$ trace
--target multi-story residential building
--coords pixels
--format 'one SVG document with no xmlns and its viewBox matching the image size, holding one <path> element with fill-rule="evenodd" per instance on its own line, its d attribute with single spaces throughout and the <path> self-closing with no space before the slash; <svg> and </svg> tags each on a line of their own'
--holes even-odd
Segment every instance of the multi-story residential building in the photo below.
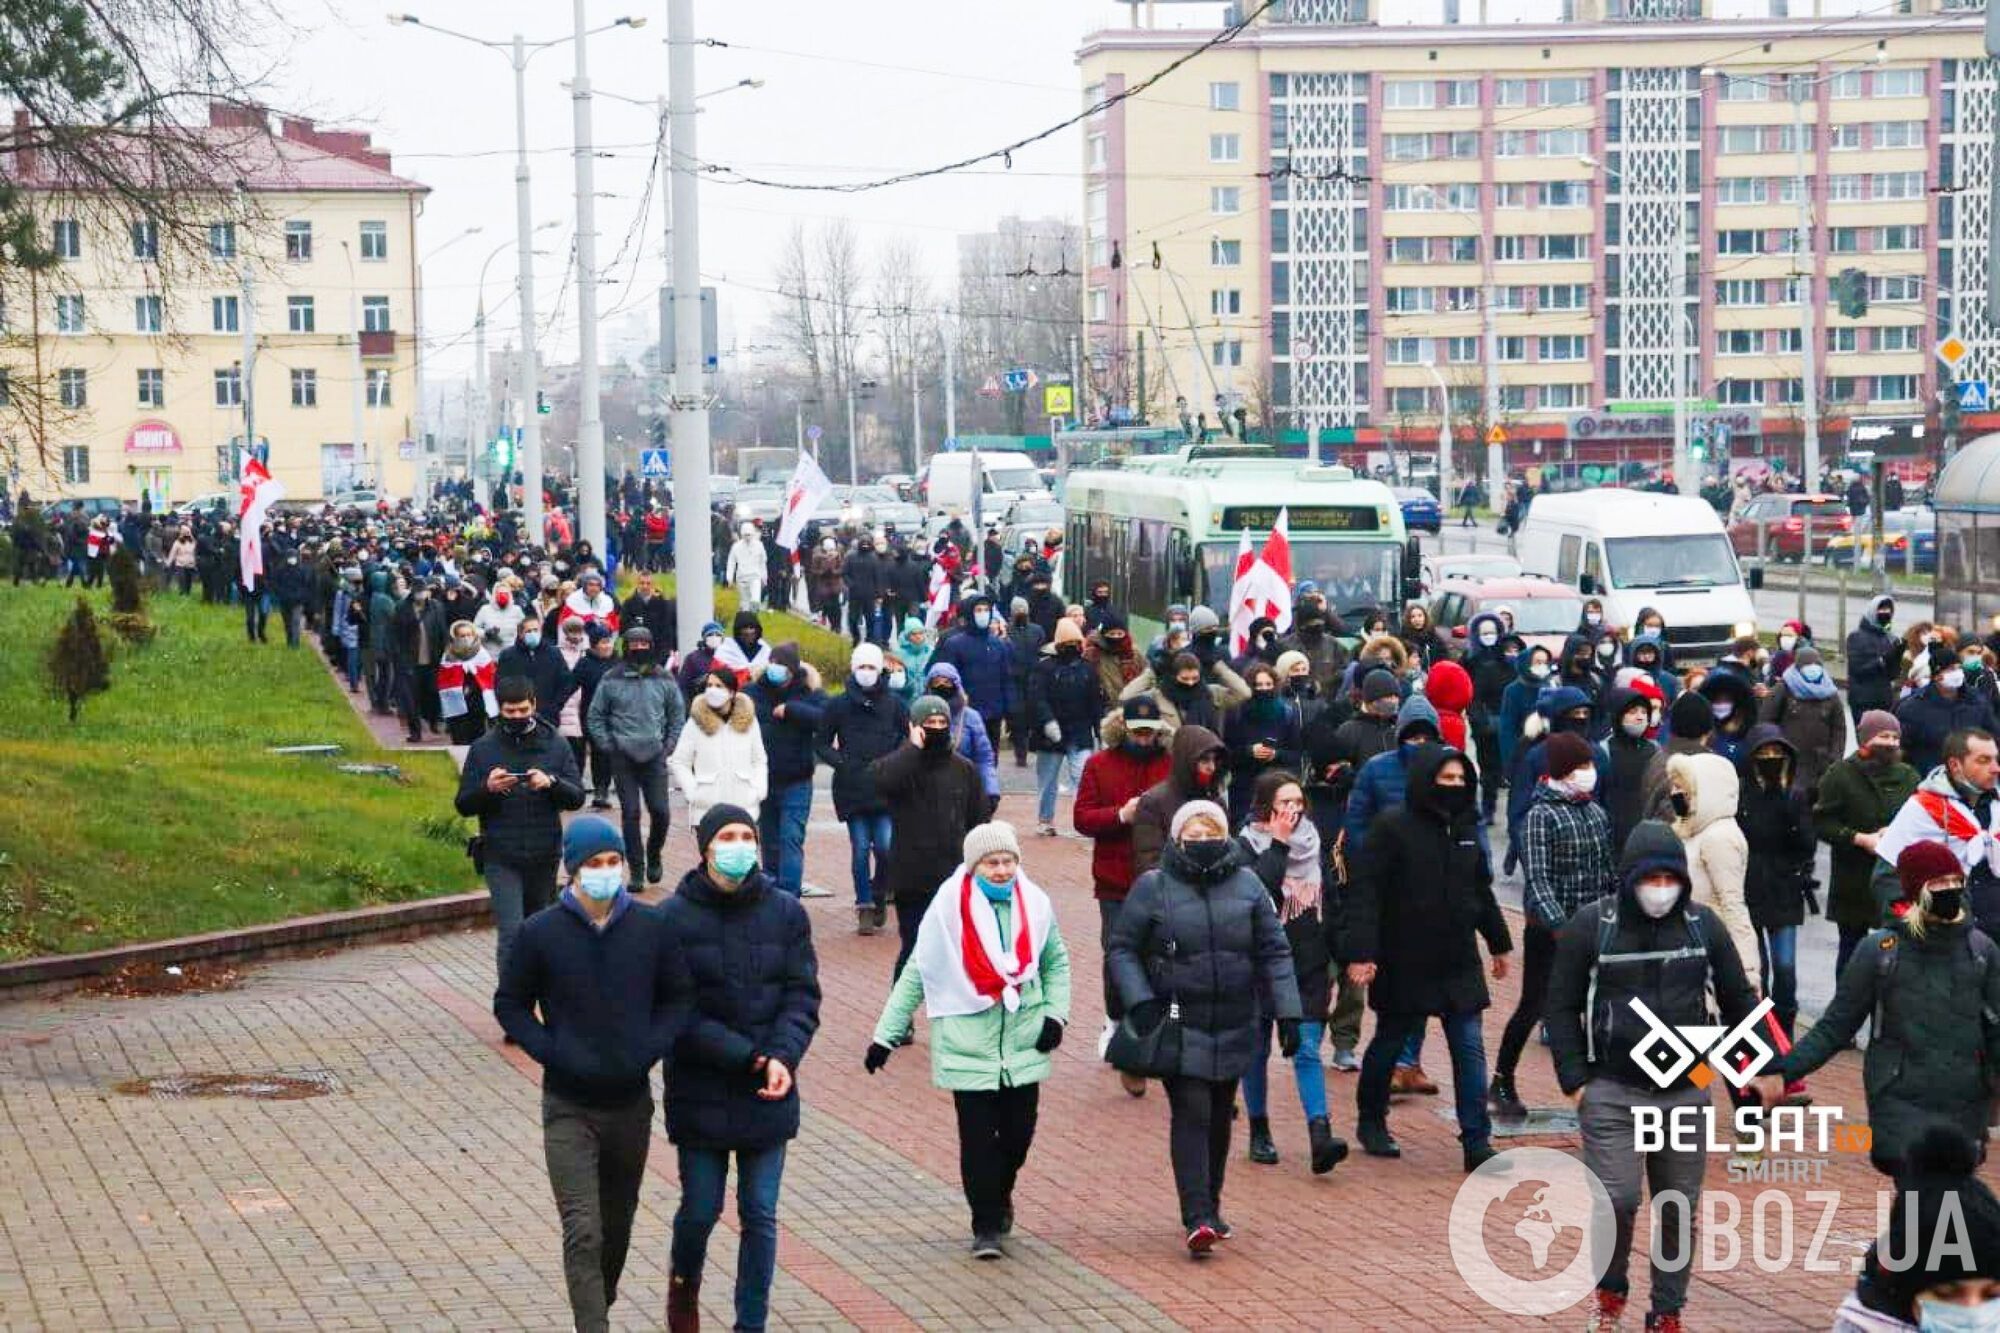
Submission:
<svg viewBox="0 0 2000 1333">
<path fill-rule="evenodd" d="M 0 422 L 0 455 L 12 486 L 37 496 L 112 495 L 164 507 L 235 486 L 248 412 L 271 469 L 293 499 L 321 498 L 363 484 L 410 496 L 425 468 L 413 431 L 418 376 L 416 222 L 427 187 L 393 173 L 389 156 L 361 133 L 320 128 L 307 119 L 284 118 L 275 130 L 256 108 L 215 106 L 207 125 L 188 130 L 217 169 L 211 197 L 189 187 L 167 201 L 171 223 L 79 194 L 32 149 L 7 152 L 5 176 L 27 188 L 59 262 L 40 274 L 9 268 L 5 278 L 6 331 L 0 342 L 0 400 L 13 399 Z"/>
<path fill-rule="evenodd" d="M 1239 401 L 1288 430 L 1359 428 L 1336 441 L 1435 440 L 1443 392 L 1462 445 L 1504 427 L 1510 467 L 1666 459 L 1679 365 L 1696 433 L 1726 439 L 1735 457 L 1801 457 L 1808 363 L 1813 364 L 1824 457 L 1839 458 L 1852 416 L 1936 416 L 1951 379 L 2000 379 L 2000 344 L 1984 302 L 1996 88 L 1974 0 L 1906 0 L 1859 8 L 1829 0 L 1551 0 L 1552 21 L 1483 25 L 1477 0 L 1284 0 L 1266 11 L 1248 0 L 1254 22 L 1085 122 L 1086 322 L 1101 400 L 1169 421 L 1173 399 Z M 1140 29 L 1094 33 L 1080 52 L 1086 106 L 1132 89 L 1216 37 L 1216 31 Z M 1865 315 L 1842 315 L 1832 293 L 1858 268 L 1869 299 Z M 1955 372 L 1941 368 L 1933 348 L 1954 331 L 1972 350 Z"/>
</svg>

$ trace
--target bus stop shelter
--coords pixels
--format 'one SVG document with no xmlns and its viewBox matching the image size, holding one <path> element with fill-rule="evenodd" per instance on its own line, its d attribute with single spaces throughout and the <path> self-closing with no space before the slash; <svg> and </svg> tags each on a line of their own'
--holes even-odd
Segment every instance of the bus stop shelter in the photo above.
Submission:
<svg viewBox="0 0 2000 1333">
<path fill-rule="evenodd" d="M 1934 616 L 1938 623 L 1966 627 L 1982 624 L 2000 612 L 2000 434 L 1987 434 L 1962 447 L 1940 475 L 1931 496 L 1937 524 L 1938 554 Z"/>
</svg>

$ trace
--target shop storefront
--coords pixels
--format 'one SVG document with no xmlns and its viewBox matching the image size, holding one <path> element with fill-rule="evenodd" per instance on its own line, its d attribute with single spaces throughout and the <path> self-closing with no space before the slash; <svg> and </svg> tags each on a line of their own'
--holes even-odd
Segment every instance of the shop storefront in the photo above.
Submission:
<svg viewBox="0 0 2000 1333">
<path fill-rule="evenodd" d="M 124 445 L 124 459 L 128 470 L 134 477 L 141 502 L 149 499 L 154 511 L 169 509 L 174 505 L 174 472 L 182 462 L 183 448 L 181 438 L 170 424 L 155 418 L 136 423 L 128 432 Z"/>
</svg>

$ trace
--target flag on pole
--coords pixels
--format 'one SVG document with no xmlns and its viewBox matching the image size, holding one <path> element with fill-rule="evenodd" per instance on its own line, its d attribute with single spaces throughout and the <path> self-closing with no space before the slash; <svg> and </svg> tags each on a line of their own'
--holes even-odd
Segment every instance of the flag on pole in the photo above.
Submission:
<svg viewBox="0 0 2000 1333">
<path fill-rule="evenodd" d="M 1292 627 L 1293 615 L 1290 591 L 1294 583 L 1292 561 L 1288 532 L 1288 508 L 1281 508 L 1275 526 L 1267 538 L 1261 554 L 1261 561 L 1276 577 L 1285 592 L 1275 600 L 1275 614 L 1268 611 L 1274 621 L 1277 632 L 1283 634 Z"/>
<path fill-rule="evenodd" d="M 809 518 L 833 490 L 832 484 L 811 456 L 801 453 L 793 474 L 786 487 L 776 543 L 787 550 L 796 552 L 802 532 Z"/>
<path fill-rule="evenodd" d="M 1282 509 L 1277 523 L 1265 541 L 1262 550 L 1252 555 L 1247 531 L 1242 535 L 1230 605 L 1230 628 L 1233 653 L 1239 655 L 1247 650 L 1250 626 L 1260 618 L 1269 618 L 1280 633 L 1289 628 L 1292 620 L 1288 515 Z"/>
<path fill-rule="evenodd" d="M 246 590 L 254 589 L 264 572 L 260 530 L 272 505 L 285 496 L 284 486 L 273 478 L 265 464 L 251 454 L 245 453 L 239 483 L 239 552 L 242 582 Z"/>
</svg>

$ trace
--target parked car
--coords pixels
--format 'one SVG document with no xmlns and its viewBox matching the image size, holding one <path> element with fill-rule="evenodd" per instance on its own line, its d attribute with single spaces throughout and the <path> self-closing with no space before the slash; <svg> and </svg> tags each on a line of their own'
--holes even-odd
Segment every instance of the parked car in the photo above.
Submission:
<svg viewBox="0 0 2000 1333">
<path fill-rule="evenodd" d="M 1413 487 L 1393 487 L 1392 491 L 1401 508 L 1406 528 L 1411 531 L 1427 531 L 1433 534 L 1441 533 L 1442 512 L 1436 497 L 1428 491 Z"/>
<path fill-rule="evenodd" d="M 1558 654 L 1563 640 L 1581 621 L 1583 598 L 1573 589 L 1548 578 L 1519 576 L 1503 578 L 1481 577 L 1454 577 L 1446 579 L 1433 594 L 1429 607 L 1433 623 L 1460 643 L 1466 638 L 1468 625 L 1475 616 L 1505 606 L 1512 612 L 1514 630 L 1532 646 L 1543 646 Z"/>
<path fill-rule="evenodd" d="M 1937 539 L 1934 513 L 1930 510 L 1906 508 L 1883 513 L 1883 548 L 1886 569 L 1891 572 L 1935 573 L 1937 568 Z M 1874 534 L 1872 518 L 1864 517 L 1855 532 L 1834 536 L 1825 547 L 1825 560 L 1829 565 L 1845 568 L 1873 566 Z"/>
<path fill-rule="evenodd" d="M 375 488 L 359 487 L 335 493 L 327 497 L 325 504 L 327 508 L 341 514 L 356 513 L 371 513 L 376 510 L 380 497 Z"/>
<path fill-rule="evenodd" d="M 1767 494 L 1754 497 L 1729 524 L 1729 535 L 1734 551 L 1740 556 L 1764 555 L 1767 559 L 1799 561 L 1805 556 L 1805 520 L 1809 514 L 1812 521 L 1811 556 L 1823 555 L 1834 537 L 1852 532 L 1852 520 L 1843 498 L 1831 495 Z"/>
<path fill-rule="evenodd" d="M 204 493 L 173 507 L 176 517 L 190 517 L 200 514 L 212 514 L 218 512 L 233 516 L 239 508 L 241 501 L 239 491 Z"/>
<path fill-rule="evenodd" d="M 873 529 L 893 526 L 898 532 L 907 533 L 920 530 L 924 514 L 919 506 L 899 498 L 892 487 L 878 484 L 853 487 L 843 498 L 843 523 L 848 526 L 865 526 Z"/>
<path fill-rule="evenodd" d="M 46 511 L 66 515 L 80 508 L 87 518 L 94 518 L 100 514 L 105 514 L 117 520 L 125 511 L 125 504 L 115 496 L 80 496 L 75 497 L 64 497 L 47 501 L 45 507 Z"/>
<path fill-rule="evenodd" d="M 755 519 L 767 524 L 776 522 L 781 512 L 785 492 L 783 487 L 759 484 L 742 486 L 735 492 L 733 514 L 738 523 Z"/>
<path fill-rule="evenodd" d="M 1427 595 L 1434 592 L 1448 579 L 1492 579 L 1521 577 L 1524 571 L 1519 561 L 1511 555 L 1502 553 L 1476 553 L 1452 556 L 1429 555 L 1422 562 L 1422 579 Z"/>
</svg>

